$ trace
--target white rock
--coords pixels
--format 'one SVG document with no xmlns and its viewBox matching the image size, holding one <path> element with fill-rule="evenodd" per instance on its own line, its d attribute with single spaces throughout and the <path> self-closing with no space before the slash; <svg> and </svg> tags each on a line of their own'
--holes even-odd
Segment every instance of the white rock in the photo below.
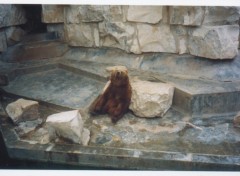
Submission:
<svg viewBox="0 0 240 176">
<path fill-rule="evenodd" d="M 42 22 L 47 23 L 63 23 L 64 21 L 64 7 L 66 6 L 60 5 L 42 5 Z"/>
<path fill-rule="evenodd" d="M 150 23 L 155 24 L 159 22 L 162 18 L 162 6 L 129 6 L 128 10 L 127 11 L 127 20 L 130 21 L 135 22 Z"/>
<path fill-rule="evenodd" d="M 203 25 L 223 25 L 238 24 L 240 13 L 240 7 L 222 6 L 208 6 L 210 7 L 206 7 L 206 11 L 205 16 L 203 21 Z"/>
<path fill-rule="evenodd" d="M 65 24 L 66 34 L 65 32 L 67 43 L 71 46 L 79 46 L 90 47 L 94 47 L 99 46 L 99 33 L 97 24 L 93 23 L 81 23 L 79 24 Z"/>
<path fill-rule="evenodd" d="M 5 27 L 18 25 L 23 24 L 25 24 L 27 20 L 26 19 L 26 15 L 24 10 L 21 5 L 16 5 L 4 4 L 0 4 L 0 28 Z"/>
<path fill-rule="evenodd" d="M 59 136 L 63 138 L 67 139 L 75 143 L 81 144 L 83 145 L 87 145 L 90 139 L 90 131 L 87 129 L 83 127 L 84 123 L 80 114 L 78 110 L 74 110 L 72 111 L 68 111 L 55 114 L 48 116 L 46 122 L 47 125 L 49 130 L 49 134 L 51 139 L 55 139 Z"/>
<path fill-rule="evenodd" d="M 39 118 L 39 113 L 38 109 L 39 107 L 39 103 L 35 101 L 28 100 L 22 99 L 18 99 L 18 100 L 7 105 L 6 110 L 6 111 L 9 116 L 13 121 L 13 122 L 17 124 L 20 122 L 26 121 L 30 121 L 35 120 Z"/>
<path fill-rule="evenodd" d="M 189 29 L 189 34 L 188 47 L 190 54 L 197 56 L 199 56 L 214 59 L 231 59 L 235 57 L 237 55 L 238 51 L 238 47 L 239 41 L 238 42 L 239 32 L 239 26 L 237 25 L 226 25 L 222 26 L 204 26 L 190 30 Z"/>
<path fill-rule="evenodd" d="M 170 85 L 164 83 L 160 83 L 145 81 L 136 80 L 136 81 L 131 82 L 132 90 L 132 94 L 131 103 L 129 108 L 133 111 L 134 114 L 140 117 L 152 118 L 155 117 L 162 117 L 168 110 L 171 106 L 174 92 L 174 87 Z"/>
<path fill-rule="evenodd" d="M 139 46 L 140 44 L 140 50 L 143 52 L 162 52 L 177 53 L 177 50 L 174 36 L 170 30 L 170 26 L 165 24 L 156 25 L 144 24 L 137 24 L 138 36 Z"/>
<path fill-rule="evenodd" d="M 195 6 L 170 6 L 169 8 L 170 24 L 178 24 L 192 26 L 199 26 L 201 25 L 204 18 L 205 11 L 205 7 Z"/>
<path fill-rule="evenodd" d="M 3 52 L 7 50 L 7 41 L 5 33 L 5 31 L 0 29 L 0 52 Z"/>
</svg>

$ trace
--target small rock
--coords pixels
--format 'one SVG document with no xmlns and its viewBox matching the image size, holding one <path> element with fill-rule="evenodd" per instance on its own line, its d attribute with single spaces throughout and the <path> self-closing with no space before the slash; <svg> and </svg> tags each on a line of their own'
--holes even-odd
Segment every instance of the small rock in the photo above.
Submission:
<svg viewBox="0 0 240 176">
<path fill-rule="evenodd" d="M 28 100 L 22 99 L 18 99 L 18 100 L 14 102 L 7 105 L 6 110 L 6 111 L 9 116 L 13 121 L 16 125 L 17 124 L 20 122 L 35 120 L 39 118 L 39 116 L 40 118 L 38 109 L 39 107 L 39 103 L 35 101 Z"/>
<path fill-rule="evenodd" d="M 52 140 L 57 138 L 59 136 L 65 139 L 67 139 L 75 143 L 81 144 L 84 145 L 88 145 L 89 139 L 90 141 L 90 131 L 87 129 L 83 127 L 84 123 L 80 114 L 78 110 L 74 110 L 72 111 L 62 112 L 48 116 L 46 123 L 48 127 L 50 137 Z"/>
<path fill-rule="evenodd" d="M 132 95 L 130 107 L 129 107 L 137 116 L 142 117 L 150 118 L 157 117 L 162 117 L 168 110 L 171 106 L 174 92 L 174 87 L 170 85 L 163 83 L 150 82 L 146 81 L 142 81 L 138 80 L 131 83 L 132 89 Z"/>
</svg>

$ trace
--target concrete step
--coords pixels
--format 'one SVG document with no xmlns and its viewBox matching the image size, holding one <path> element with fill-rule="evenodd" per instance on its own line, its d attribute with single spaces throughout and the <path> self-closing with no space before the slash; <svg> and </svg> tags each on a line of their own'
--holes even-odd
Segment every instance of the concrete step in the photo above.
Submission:
<svg viewBox="0 0 240 176">
<path fill-rule="evenodd" d="M 2 54 L 2 60 L 6 62 L 19 62 L 29 60 L 44 59 L 58 57 L 62 56 L 65 52 L 69 49 L 67 44 L 59 40 L 55 33 L 44 33 L 42 34 L 38 34 L 27 36 L 26 36 L 24 40 L 16 45 L 9 47 L 7 51 Z"/>
</svg>

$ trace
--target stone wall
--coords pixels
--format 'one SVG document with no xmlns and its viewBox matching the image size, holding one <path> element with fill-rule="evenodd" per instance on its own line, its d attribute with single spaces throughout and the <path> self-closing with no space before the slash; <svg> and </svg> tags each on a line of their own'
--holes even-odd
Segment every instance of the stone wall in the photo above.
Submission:
<svg viewBox="0 0 240 176">
<path fill-rule="evenodd" d="M 65 38 L 66 42 L 71 46 L 88 47 L 110 47 L 122 49 L 129 53 L 133 53 L 138 54 L 148 52 L 162 52 L 183 54 L 188 53 L 197 56 L 215 59 L 228 59 L 233 58 L 238 54 L 239 36 L 239 21 L 240 7 L 202 7 L 198 6 L 194 7 L 174 6 L 169 7 L 165 6 L 114 6 L 107 5 L 103 6 L 93 5 L 71 5 L 61 6 L 57 5 L 53 6 L 47 5 L 43 5 L 43 22 L 49 24 L 49 31 L 58 31 L 60 36 Z"/>
<path fill-rule="evenodd" d="M 6 4 L 2 5 L 0 3 L 0 53 L 6 51 L 8 47 L 12 45 L 21 40 L 21 37 L 26 33 L 18 26 L 27 22 L 25 12 L 21 5 L 10 5 Z"/>
</svg>

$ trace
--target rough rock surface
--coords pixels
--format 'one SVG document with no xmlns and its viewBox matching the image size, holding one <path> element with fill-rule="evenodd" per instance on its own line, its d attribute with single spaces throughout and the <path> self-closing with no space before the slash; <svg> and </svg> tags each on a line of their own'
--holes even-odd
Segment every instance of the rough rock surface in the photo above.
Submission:
<svg viewBox="0 0 240 176">
<path fill-rule="evenodd" d="M 71 5 L 65 8 L 65 21 L 68 23 L 73 23 L 90 22 L 98 22 L 103 21 L 104 17 L 103 16 L 103 11 L 102 6 L 94 5 L 83 5 L 85 6 L 77 5 Z"/>
<path fill-rule="evenodd" d="M 90 47 L 99 46 L 99 32 L 97 26 L 97 24 L 93 23 L 81 23 L 79 24 L 67 24 L 65 25 L 66 33 L 66 38 L 70 46 L 81 46 Z"/>
<path fill-rule="evenodd" d="M 122 49 L 128 52 L 139 53 L 141 53 L 140 52 L 136 36 L 136 31 L 135 27 L 128 23 L 118 22 L 104 22 L 99 24 L 99 31 L 101 40 L 100 43 L 101 46 L 112 47 L 114 47 Z"/>
<path fill-rule="evenodd" d="M 64 40 L 65 38 L 64 24 L 62 23 L 57 24 L 53 24 L 49 23 L 47 26 L 47 31 L 50 32 L 55 32 L 58 36 L 60 39 Z"/>
<path fill-rule="evenodd" d="M 205 11 L 205 7 L 196 6 L 194 7 L 189 6 L 187 7 L 175 6 L 171 6 L 169 9 L 170 23 L 175 25 L 177 24 L 191 26 L 199 26 L 201 25 L 204 18 Z"/>
<path fill-rule="evenodd" d="M 227 25 L 223 26 L 204 26 L 199 28 L 193 29 L 189 31 L 189 36 L 188 47 L 190 54 L 203 57 L 215 59 L 229 59 L 233 58 L 237 55 L 238 51 L 238 47 L 239 41 L 238 42 L 239 30 L 239 26 L 237 25 Z"/>
<path fill-rule="evenodd" d="M 21 137 L 29 133 L 30 132 L 34 131 L 38 126 L 42 124 L 42 119 L 37 119 L 35 120 L 23 122 L 20 122 L 16 128 L 15 129 L 18 135 Z"/>
<path fill-rule="evenodd" d="M 53 25 L 48 27 L 48 31 L 56 31 L 62 39 L 66 38 L 66 42 L 71 46 L 94 47 L 107 47 L 118 48 L 129 53 L 140 54 L 146 52 L 160 52 L 184 54 L 190 54 L 211 59 L 233 59 L 237 52 L 238 34 L 236 33 L 240 15 L 240 8 L 228 6 L 224 7 L 192 6 L 141 6 L 101 5 L 70 5 L 64 6 L 56 5 L 52 6 L 48 5 L 43 5 L 43 21 Z M 65 27 L 59 25 L 56 28 L 56 23 L 62 23 Z M 5 39 L 0 37 L 3 41 Z M 58 17 L 61 19 L 56 19 Z"/>
<path fill-rule="evenodd" d="M 162 6 L 129 6 L 127 12 L 127 19 L 128 21 L 137 22 L 151 23 L 154 24 L 159 23 L 162 18 Z"/>
<path fill-rule="evenodd" d="M 8 46 L 10 46 L 20 41 L 21 41 L 25 34 L 25 31 L 19 27 L 18 27 L 12 26 L 14 27 L 10 27 L 6 28 L 5 33 L 6 31 L 7 42 Z"/>
<path fill-rule="evenodd" d="M 121 22 L 125 19 L 122 18 L 124 18 L 122 8 L 121 6 L 113 5 L 105 5 L 101 7 L 103 8 L 103 14 L 104 20 L 114 22 Z"/>
<path fill-rule="evenodd" d="M 21 122 L 28 121 L 30 121 L 35 120 L 39 118 L 39 113 L 38 109 L 39 107 L 39 103 L 35 101 L 28 100 L 22 99 L 18 99 L 18 100 L 7 105 L 6 110 L 6 111 L 9 116 L 13 121 L 13 122 L 17 124 Z"/>
<path fill-rule="evenodd" d="M 140 50 L 143 52 L 164 52 L 175 53 L 178 51 L 177 50 L 174 37 L 171 31 L 170 30 L 170 26 L 165 24 L 157 25 L 141 24 L 137 24 L 138 36 L 139 43 L 140 47 Z"/>
<path fill-rule="evenodd" d="M 132 90 L 132 96 L 131 103 L 129 109 L 131 109 L 136 116 L 149 118 L 158 117 L 162 117 L 168 110 L 171 106 L 174 92 L 174 88 L 170 85 L 163 83 L 150 82 L 146 81 L 134 80 L 136 81 L 131 82 Z"/>
<path fill-rule="evenodd" d="M 5 27 L 18 25 L 27 23 L 26 22 L 26 17 L 25 12 L 22 7 L 21 5 L 15 5 L 5 4 L 1 4 L 0 7 L 0 28 Z"/>
<path fill-rule="evenodd" d="M 224 6 L 208 6 L 210 7 L 206 7 L 206 9 L 205 16 L 203 21 L 203 25 L 229 25 L 238 24 L 240 13 L 240 7 Z"/>
<path fill-rule="evenodd" d="M 7 41 L 5 33 L 5 31 L 0 29 L 0 52 L 3 52 L 7 50 Z"/>
<path fill-rule="evenodd" d="M 64 21 L 64 7 L 66 6 L 60 5 L 42 5 L 42 22 L 47 23 L 63 23 Z"/>
<path fill-rule="evenodd" d="M 72 111 L 68 111 L 55 114 L 51 115 L 47 117 L 46 123 L 48 127 L 50 137 L 52 140 L 57 138 L 58 136 L 71 141 L 72 142 L 84 145 L 88 145 L 88 143 L 90 139 L 90 131 L 87 129 L 83 127 L 84 123 L 80 114 L 78 110 L 74 110 Z"/>
</svg>

